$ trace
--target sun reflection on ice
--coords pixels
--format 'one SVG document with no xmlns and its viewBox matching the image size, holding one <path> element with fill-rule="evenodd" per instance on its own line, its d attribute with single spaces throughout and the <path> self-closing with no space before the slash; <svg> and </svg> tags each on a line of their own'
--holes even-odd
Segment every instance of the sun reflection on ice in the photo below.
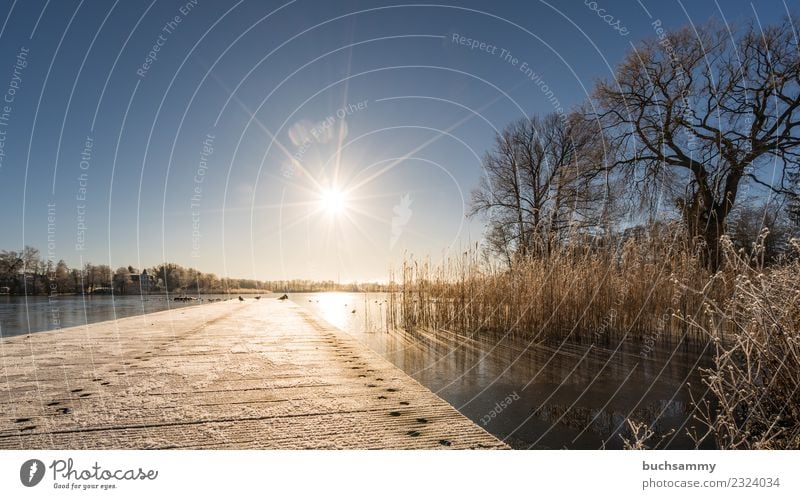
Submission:
<svg viewBox="0 0 800 499">
<path fill-rule="evenodd" d="M 327 292 L 325 293 L 316 293 L 313 299 L 315 307 L 322 318 L 339 329 L 348 330 L 348 324 L 352 320 L 353 312 L 356 308 L 354 299 L 358 299 L 352 293 L 338 292 Z"/>
</svg>

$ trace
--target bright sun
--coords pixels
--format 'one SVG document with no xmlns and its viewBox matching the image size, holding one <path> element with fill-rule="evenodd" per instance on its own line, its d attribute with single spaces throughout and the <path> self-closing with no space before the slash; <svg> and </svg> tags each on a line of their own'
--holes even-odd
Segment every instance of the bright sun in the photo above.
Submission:
<svg viewBox="0 0 800 499">
<path fill-rule="evenodd" d="M 340 213 L 344 210 L 346 199 L 345 193 L 337 189 L 327 189 L 322 191 L 320 201 L 321 208 L 325 213 L 333 215 Z"/>
</svg>

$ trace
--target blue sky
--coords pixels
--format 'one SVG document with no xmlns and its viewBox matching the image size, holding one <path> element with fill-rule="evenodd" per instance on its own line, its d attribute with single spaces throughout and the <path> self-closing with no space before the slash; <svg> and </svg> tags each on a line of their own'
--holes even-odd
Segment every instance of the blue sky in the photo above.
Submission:
<svg viewBox="0 0 800 499">
<path fill-rule="evenodd" d="M 381 281 L 406 252 L 436 258 L 481 240 L 481 221 L 464 219 L 465 205 L 480 176 L 480 158 L 491 144 L 495 130 L 524 115 L 554 111 L 555 100 L 566 110 L 582 102 L 596 79 L 607 77 L 633 43 L 654 35 L 652 22 L 659 19 L 666 28 L 704 22 L 712 16 L 734 23 L 775 21 L 787 11 L 783 1 L 755 2 L 596 2 L 617 30 L 583 2 L 458 2 L 415 6 L 386 1 L 158 1 L 22 1 L 0 3 L 0 93 L 13 93 L 0 126 L 3 155 L 0 170 L 0 249 L 16 249 L 28 243 L 75 266 L 84 261 L 144 267 L 166 260 L 225 275 L 263 279 L 302 278 Z M 338 209 L 319 201 L 337 190 L 345 193 Z M 536 73 L 536 83 L 524 74 L 525 67 Z M 554 91 L 549 99 L 541 85 Z"/>
</svg>

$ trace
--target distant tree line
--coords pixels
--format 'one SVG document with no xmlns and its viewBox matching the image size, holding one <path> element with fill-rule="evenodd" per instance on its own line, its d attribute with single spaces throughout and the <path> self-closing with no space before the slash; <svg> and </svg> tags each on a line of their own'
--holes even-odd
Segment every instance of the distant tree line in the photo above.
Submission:
<svg viewBox="0 0 800 499">
<path fill-rule="evenodd" d="M 173 263 L 165 263 L 140 270 L 132 266 L 120 267 L 114 270 L 108 265 L 87 263 L 81 268 L 70 268 L 63 259 L 56 262 L 43 259 L 38 249 L 27 245 L 22 251 L 0 250 L 0 292 L 14 295 L 85 294 L 112 293 L 117 294 L 147 294 L 154 293 L 189 294 L 265 292 L 370 291 L 381 291 L 383 286 L 376 284 L 338 284 L 331 281 L 294 280 L 266 281 L 247 279 L 226 278 Z"/>
<path fill-rule="evenodd" d="M 714 22 L 660 33 L 658 37 L 641 43 L 629 52 L 610 79 L 598 81 L 588 101 L 570 113 L 528 117 L 510 124 L 498 134 L 483 162 L 485 175 L 472 196 L 472 214 L 485 216 L 488 226 L 485 250 L 511 267 L 522 258 L 545 257 L 575 237 L 601 245 L 610 238 L 617 240 L 636 226 L 646 228 L 656 222 L 671 221 L 682 226 L 685 239 L 710 271 L 717 270 L 721 263 L 720 239 L 727 235 L 743 252 L 754 248 L 764 228 L 770 232 L 758 253 L 769 262 L 789 251 L 789 239 L 800 234 L 800 53 L 793 28 L 799 19 L 788 17 L 774 26 L 749 25 L 729 33 L 728 27 Z"/>
</svg>

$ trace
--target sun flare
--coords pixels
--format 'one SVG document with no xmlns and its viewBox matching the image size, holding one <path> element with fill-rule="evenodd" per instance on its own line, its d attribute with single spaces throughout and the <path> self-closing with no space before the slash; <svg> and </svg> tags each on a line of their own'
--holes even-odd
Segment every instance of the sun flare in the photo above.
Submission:
<svg viewBox="0 0 800 499">
<path fill-rule="evenodd" d="M 320 209 L 327 214 L 334 215 L 341 213 L 345 209 L 346 201 L 346 194 L 340 190 L 333 188 L 326 189 L 321 192 L 320 201 Z"/>
</svg>

